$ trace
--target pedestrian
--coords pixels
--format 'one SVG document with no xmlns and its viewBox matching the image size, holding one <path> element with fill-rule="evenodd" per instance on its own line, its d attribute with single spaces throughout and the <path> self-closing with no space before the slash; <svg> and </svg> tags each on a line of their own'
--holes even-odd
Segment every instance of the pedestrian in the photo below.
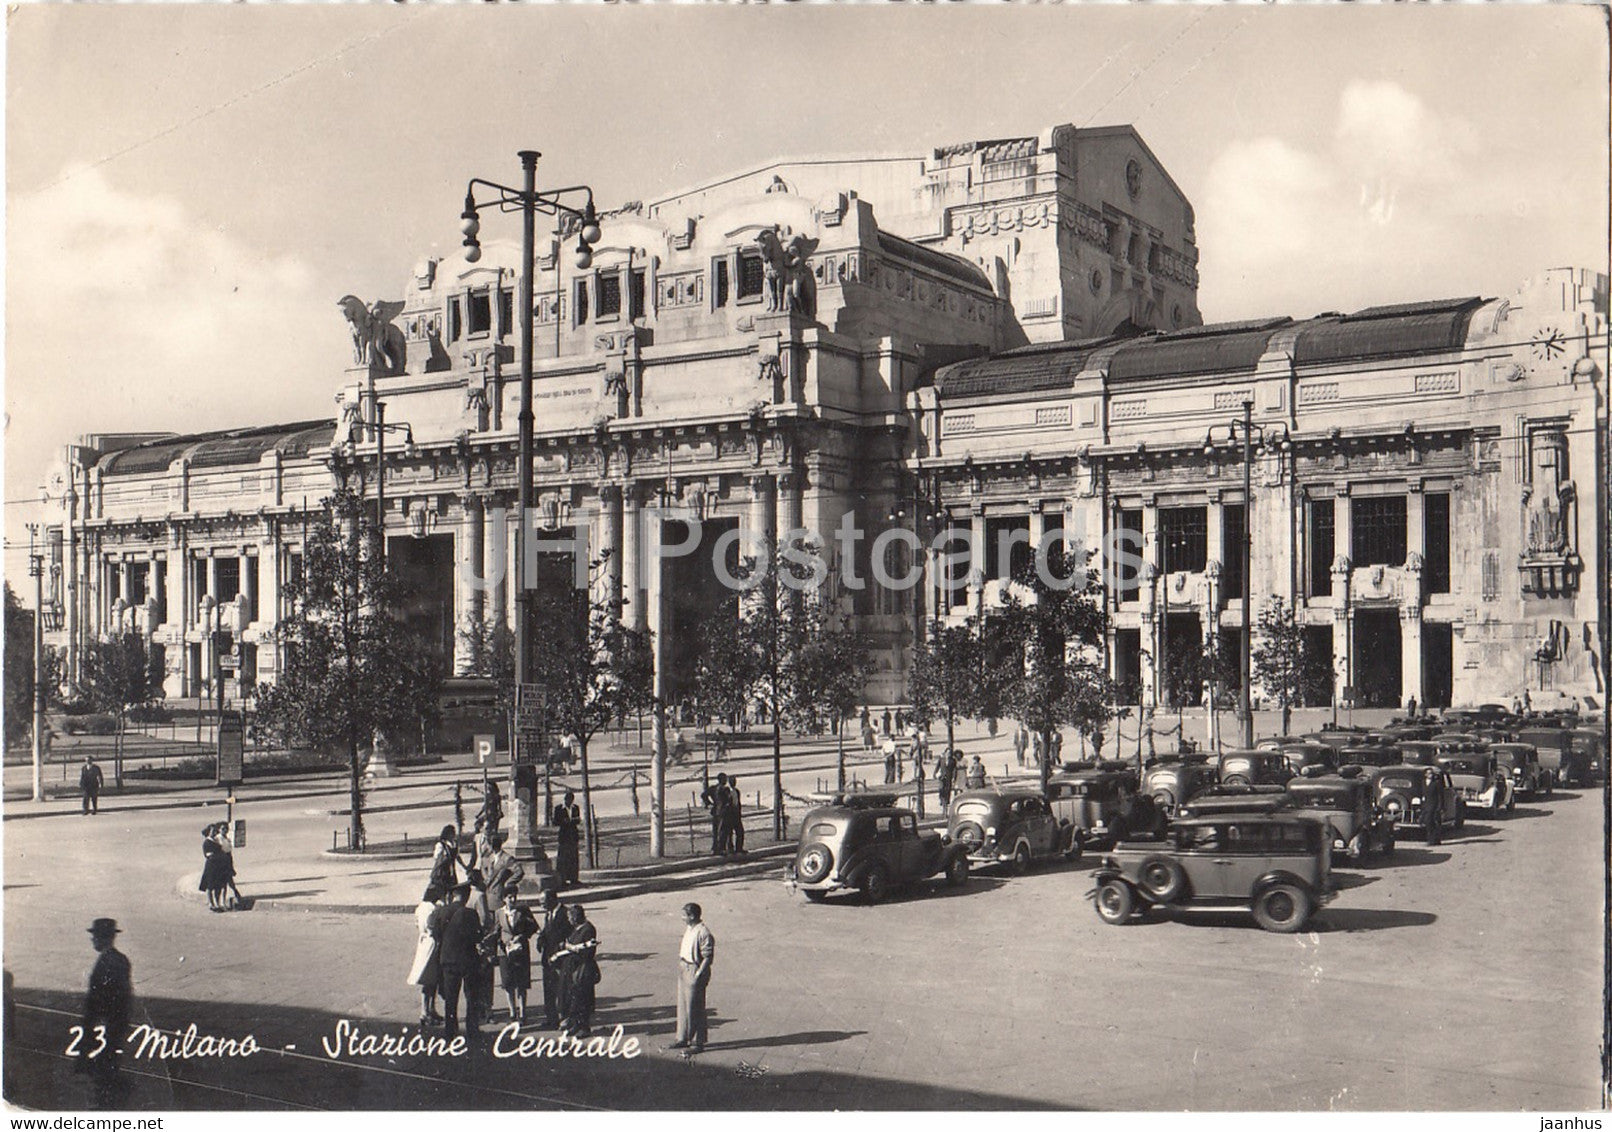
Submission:
<svg viewBox="0 0 1612 1132">
<path fill-rule="evenodd" d="M 227 884 L 228 859 L 223 856 L 218 839 L 219 823 L 211 823 L 203 829 L 202 851 L 205 862 L 197 889 L 207 894 L 210 910 L 216 912 L 224 912 L 224 894 Z"/>
<path fill-rule="evenodd" d="M 580 807 L 574 802 L 574 791 L 567 790 L 560 805 L 554 807 L 553 822 L 557 829 L 557 873 L 561 883 L 573 886 L 579 885 L 579 852 L 582 822 Z"/>
<path fill-rule="evenodd" d="M 564 1015 L 564 999 L 558 957 L 569 931 L 569 915 L 552 888 L 545 888 L 542 893 L 542 912 L 536 941 L 541 968 L 545 1029 L 555 1029 Z"/>
<path fill-rule="evenodd" d="M 888 707 L 883 711 L 882 722 L 882 734 L 887 736 L 891 733 L 892 727 L 892 718 L 890 709 Z"/>
<path fill-rule="evenodd" d="M 524 1023 L 531 980 L 530 965 L 530 939 L 537 931 L 537 924 L 529 911 L 520 905 L 518 885 L 511 883 L 502 890 L 502 905 L 496 914 L 494 929 L 497 934 L 500 979 L 507 1001 L 512 1021 Z"/>
<path fill-rule="evenodd" d="M 945 812 L 950 802 L 957 763 L 957 754 L 954 748 L 948 748 L 942 757 L 937 768 L 937 796 L 941 810 Z"/>
<path fill-rule="evenodd" d="M 476 816 L 474 828 L 477 833 L 485 830 L 490 837 L 498 832 L 501 823 L 503 812 L 501 792 L 496 780 L 488 778 L 483 803 Z"/>
<path fill-rule="evenodd" d="M 986 773 L 979 755 L 976 754 L 972 756 L 966 772 L 965 782 L 966 788 L 972 790 L 983 789 L 986 781 Z"/>
<path fill-rule="evenodd" d="M 897 733 L 904 732 L 906 728 L 906 716 L 903 710 L 898 709 L 895 713 L 894 722 L 894 726 Z"/>
<path fill-rule="evenodd" d="M 882 748 L 884 759 L 884 783 L 893 784 L 896 780 L 896 765 L 897 759 L 895 737 L 887 735 L 883 741 Z"/>
<path fill-rule="evenodd" d="M 1014 747 L 1017 765 L 1021 767 L 1025 766 L 1025 758 L 1028 745 L 1028 735 L 1022 724 L 1015 729 L 1014 736 Z"/>
<path fill-rule="evenodd" d="M 915 745 L 915 753 L 913 763 L 913 773 L 912 777 L 915 790 L 916 814 L 921 821 L 925 816 L 924 794 L 925 774 L 923 759 L 923 750 L 921 745 Z"/>
<path fill-rule="evenodd" d="M 871 724 L 864 711 L 864 717 L 861 724 L 861 739 L 864 752 L 871 752 L 875 746 L 875 734 Z"/>
<path fill-rule="evenodd" d="M 1417 715 L 1417 699 L 1415 695 L 1409 697 L 1407 705 L 1407 715 L 1409 719 L 1414 720 Z"/>
<path fill-rule="evenodd" d="M 446 903 L 447 893 L 433 886 L 428 886 L 415 910 L 415 917 L 418 931 L 416 951 L 406 982 L 410 985 L 418 987 L 421 994 L 421 1027 L 438 1024 L 444 1020 L 436 1007 L 441 978 L 437 939 L 431 934 L 431 915 Z"/>
<path fill-rule="evenodd" d="M 595 1002 L 595 991 L 601 975 L 597 961 L 597 934 L 593 924 L 587 920 L 584 908 L 578 903 L 568 906 L 570 931 L 562 949 L 561 978 L 565 984 L 566 1010 L 560 1029 L 561 1034 L 576 1037 L 589 1037 Z"/>
<path fill-rule="evenodd" d="M 724 796 L 726 789 L 727 776 L 725 772 L 718 772 L 715 784 L 709 784 L 702 793 L 701 802 L 708 809 L 711 823 L 711 855 L 725 854 L 728 840 Z"/>
<path fill-rule="evenodd" d="M 1040 732 L 1033 735 L 1032 748 L 1033 767 L 1038 769 L 1042 766 L 1045 756 L 1045 738 Z"/>
<path fill-rule="evenodd" d="M 112 918 L 96 918 L 88 930 L 98 956 L 90 975 L 82 1013 L 82 1034 L 76 1057 L 75 1072 L 88 1074 L 92 1078 L 96 1108 L 118 1107 L 124 1095 L 125 1085 L 119 1073 L 118 1054 L 124 1044 L 132 1008 L 132 968 L 130 962 L 114 945 L 120 930 Z"/>
<path fill-rule="evenodd" d="M 728 853 L 738 855 L 745 853 L 744 845 L 745 835 L 743 817 L 743 798 L 735 775 L 729 775 L 726 787 L 726 837 L 725 846 Z"/>
<path fill-rule="evenodd" d="M 226 910 L 234 910 L 243 906 L 244 901 L 236 884 L 236 873 L 233 857 L 234 845 L 229 822 L 217 823 L 215 838 L 221 860 L 219 867 L 220 879 L 231 894 L 226 902 L 222 887 L 219 894 L 219 904 Z"/>
<path fill-rule="evenodd" d="M 1063 738 L 1061 730 L 1055 730 L 1051 736 L 1051 766 L 1058 766 L 1062 764 L 1061 754 L 1063 743 Z"/>
<path fill-rule="evenodd" d="M 683 905 L 683 914 L 686 926 L 679 949 L 679 966 L 677 992 L 677 1021 L 676 1040 L 667 1048 L 688 1050 L 690 1054 L 703 1052 L 708 1039 L 706 995 L 711 976 L 714 957 L 714 936 L 702 919 L 702 909 L 696 902 Z"/>
<path fill-rule="evenodd" d="M 509 887 L 517 887 L 524 878 L 524 866 L 505 849 L 507 835 L 495 830 L 489 834 L 488 851 L 480 867 L 486 883 L 487 897 L 491 908 L 495 910 L 503 907 L 505 890 Z"/>
<path fill-rule="evenodd" d="M 87 815 L 98 814 L 98 803 L 99 795 L 104 784 L 104 775 L 92 756 L 86 754 L 84 764 L 80 773 L 80 786 L 82 797 L 82 812 Z"/>
<path fill-rule="evenodd" d="M 458 868 L 460 864 L 458 853 L 458 830 L 453 824 L 444 825 L 434 846 L 431 872 L 427 888 L 436 888 L 445 893 L 451 892 L 459 883 Z"/>
<path fill-rule="evenodd" d="M 450 1039 L 458 1035 L 460 1018 L 459 1003 L 462 989 L 465 997 L 465 1026 L 467 1033 L 473 1037 L 478 1033 L 477 998 L 474 981 L 478 965 L 478 949 L 483 932 L 481 922 L 474 909 L 468 906 L 472 885 L 467 880 L 451 889 L 451 899 L 431 914 L 432 935 L 438 942 L 445 1035 Z"/>
</svg>

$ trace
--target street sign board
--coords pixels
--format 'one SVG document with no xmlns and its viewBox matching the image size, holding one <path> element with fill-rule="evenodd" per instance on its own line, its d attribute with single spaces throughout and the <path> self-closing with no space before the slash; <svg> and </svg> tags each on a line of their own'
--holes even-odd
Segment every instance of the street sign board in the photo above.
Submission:
<svg viewBox="0 0 1612 1132">
<path fill-rule="evenodd" d="M 478 763 L 486 764 L 492 760 L 494 749 L 495 737 L 490 734 L 475 734 L 474 739 L 474 748 Z"/>
<path fill-rule="evenodd" d="M 234 785 L 242 782 L 244 773 L 244 728 L 240 712 L 222 712 L 217 733 L 217 785 Z"/>
<path fill-rule="evenodd" d="M 238 819 L 235 821 L 233 841 L 235 848 L 241 848 L 246 846 L 246 819 Z"/>
</svg>

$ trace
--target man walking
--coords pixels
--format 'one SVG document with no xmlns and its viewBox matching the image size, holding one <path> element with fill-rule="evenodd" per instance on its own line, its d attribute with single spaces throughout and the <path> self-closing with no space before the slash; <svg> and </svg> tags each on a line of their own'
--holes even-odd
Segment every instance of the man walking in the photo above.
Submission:
<svg viewBox="0 0 1612 1132">
<path fill-rule="evenodd" d="M 88 930 L 98 957 L 91 973 L 84 1003 L 81 1038 L 74 1072 L 89 1074 L 94 1082 L 95 1105 L 99 1108 L 118 1107 L 125 1087 L 119 1073 L 117 1055 L 125 1040 L 132 1004 L 132 969 L 128 959 L 114 947 L 115 937 L 120 931 L 114 919 L 97 917 Z"/>
<path fill-rule="evenodd" d="M 687 926 L 680 945 L 677 996 L 677 1039 L 667 1048 L 687 1050 L 690 1054 L 703 1052 L 707 1041 L 706 992 L 710 980 L 714 955 L 714 936 L 702 920 L 702 909 L 697 903 L 690 903 L 683 906 L 683 915 Z"/>
<path fill-rule="evenodd" d="M 87 814 L 98 814 L 98 800 L 104 781 L 103 773 L 91 755 L 86 755 L 85 762 L 80 774 L 80 785 L 82 796 L 82 813 Z"/>
<path fill-rule="evenodd" d="M 725 802 L 727 776 L 725 772 L 718 772 L 715 784 L 706 787 L 701 800 L 709 811 L 712 831 L 711 855 L 726 854 L 728 835 Z"/>
<path fill-rule="evenodd" d="M 479 1022 L 476 1010 L 478 995 L 473 982 L 479 965 L 478 948 L 483 934 L 481 921 L 475 910 L 467 906 L 472 884 L 465 882 L 454 887 L 449 902 L 433 912 L 431 918 L 432 934 L 438 939 L 445 1034 L 450 1039 L 458 1035 L 460 991 L 464 990 L 466 1032 L 473 1037 L 477 1035 Z"/>
<path fill-rule="evenodd" d="M 725 788 L 726 835 L 725 844 L 726 852 L 735 855 L 744 854 L 743 800 L 737 781 L 737 775 L 728 778 Z"/>
</svg>

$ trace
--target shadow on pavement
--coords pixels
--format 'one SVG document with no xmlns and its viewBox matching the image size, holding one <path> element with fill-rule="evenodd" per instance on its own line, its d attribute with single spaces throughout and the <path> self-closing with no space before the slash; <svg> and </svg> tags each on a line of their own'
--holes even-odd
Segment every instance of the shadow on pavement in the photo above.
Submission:
<svg viewBox="0 0 1612 1132">
<path fill-rule="evenodd" d="M 1373 931 L 1396 928 L 1429 926 L 1437 921 L 1437 916 L 1431 913 L 1389 909 L 1365 909 L 1328 907 L 1311 921 L 1311 929 L 1321 933 Z"/>
<path fill-rule="evenodd" d="M 1386 856 L 1380 856 L 1372 863 L 1371 868 L 1382 870 L 1417 867 L 1444 863 L 1451 859 L 1452 854 L 1435 849 L 1409 847 L 1403 842 L 1396 842 L 1393 853 Z"/>
<path fill-rule="evenodd" d="M 123 1070 L 132 1087 L 125 1104 L 130 1110 L 223 1111 L 307 1108 L 350 1110 L 799 1110 L 845 1109 L 946 1111 L 1051 1108 L 1013 1096 L 950 1085 L 930 1085 L 831 1070 L 790 1071 L 761 1063 L 755 1074 L 740 1074 L 723 1051 L 829 1047 L 863 1036 L 857 1031 L 805 1031 L 789 1034 L 746 1034 L 743 1020 L 712 1017 L 723 1038 L 697 1060 L 662 1053 L 651 1036 L 669 1032 L 672 1003 L 618 1009 L 610 998 L 602 998 L 594 1033 L 606 1037 L 618 1023 L 645 1051 L 638 1058 L 494 1057 L 490 1046 L 497 1029 L 486 1029 L 481 1044 L 459 1057 L 412 1054 L 327 1057 L 322 1042 L 334 1039 L 341 1016 L 327 1011 L 267 1004 L 137 996 L 132 1019 L 174 1034 L 193 1024 L 202 1036 L 242 1039 L 250 1033 L 262 1052 L 246 1058 L 216 1056 L 123 1058 Z M 5 1099 L 19 1106 L 50 1111 L 83 1110 L 92 1102 L 89 1078 L 73 1074 L 73 1060 L 64 1053 L 82 1004 L 79 994 L 33 987 L 16 988 L 5 1037 Z M 399 1019 L 350 1018 L 362 1034 L 413 1035 L 418 1028 Z M 412 1010 L 400 988 L 399 1010 Z M 141 956 L 131 955 L 138 976 Z"/>
</svg>

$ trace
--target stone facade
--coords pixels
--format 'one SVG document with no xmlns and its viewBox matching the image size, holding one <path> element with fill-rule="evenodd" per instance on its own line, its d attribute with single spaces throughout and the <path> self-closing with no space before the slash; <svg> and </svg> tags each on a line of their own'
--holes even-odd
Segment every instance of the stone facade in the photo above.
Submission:
<svg viewBox="0 0 1612 1132">
<path fill-rule="evenodd" d="M 1451 695 L 1473 699 L 1494 679 L 1597 691 L 1586 647 L 1600 652 L 1596 613 L 1604 377 L 1585 341 L 1605 331 L 1605 278 L 1555 272 L 1512 300 L 1200 328 L 1192 207 L 1133 130 L 1062 127 L 1032 138 L 966 143 L 914 158 L 787 161 L 604 215 L 590 267 L 572 268 L 573 230 L 540 242 L 533 289 L 536 522 L 541 538 L 611 551 L 606 584 L 621 590 L 629 617 L 656 630 L 669 660 L 689 622 L 675 611 L 685 576 L 654 565 L 670 508 L 707 528 L 768 539 L 799 526 L 827 534 L 854 512 L 866 537 L 947 515 L 973 528 L 1100 533 L 1134 520 L 1144 556 L 1157 557 L 1160 514 L 1184 549 L 1166 581 L 1110 594 L 1115 672 L 1155 682 L 1145 640 L 1159 608 L 1194 617 L 1210 632 L 1239 624 L 1225 578 L 1227 513 L 1242 503 L 1239 456 L 1203 453 L 1204 432 L 1253 400 L 1256 421 L 1289 429 L 1291 451 L 1261 456 L 1254 489 L 1254 594 L 1292 594 L 1316 629 L 1370 622 L 1373 642 L 1386 641 L 1385 611 L 1397 613 L 1405 687 L 1426 686 L 1425 638 L 1451 636 Z M 352 366 L 333 375 L 334 419 L 205 435 L 87 437 L 68 449 L 46 492 L 61 510 L 50 531 L 49 602 L 74 675 L 85 638 L 132 627 L 162 646 L 170 696 L 196 696 L 208 682 L 215 638 L 239 662 L 243 684 L 275 678 L 274 630 L 299 561 L 303 524 L 338 483 L 375 497 L 383 473 L 390 554 L 418 600 L 408 613 L 462 668 L 464 627 L 514 612 L 518 245 L 485 238 L 478 263 L 459 256 L 419 263 L 397 300 L 341 300 L 355 334 Z M 908 592 L 840 587 L 843 603 L 880 647 L 869 697 L 899 701 L 916 633 L 989 597 L 986 576 L 954 587 L 934 579 Z M 1402 499 L 1404 552 L 1390 562 L 1376 533 L 1366 562 L 1350 559 L 1352 521 L 1394 522 L 1400 505 Z M 1436 498 L 1449 545 L 1429 582 L 1427 504 Z M 829 543 L 833 583 L 868 573 Z M 1318 565 L 1313 556 L 1328 503 L 1336 553 Z M 1333 635 L 1342 679 L 1350 680 L 1349 631 Z"/>
</svg>

